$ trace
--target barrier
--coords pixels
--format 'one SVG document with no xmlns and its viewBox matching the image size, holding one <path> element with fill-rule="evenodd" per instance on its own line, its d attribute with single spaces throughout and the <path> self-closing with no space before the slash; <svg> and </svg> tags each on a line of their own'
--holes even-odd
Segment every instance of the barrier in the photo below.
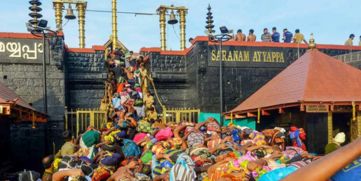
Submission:
<svg viewBox="0 0 361 181">
<path fill-rule="evenodd" d="M 69 130 L 72 134 L 73 135 L 77 137 L 80 133 L 84 132 L 87 128 L 87 127 L 92 126 L 97 129 L 100 129 L 104 127 L 107 122 L 107 112 L 106 110 L 94 109 L 76 109 L 74 110 L 66 111 L 65 114 L 65 121 L 64 126 L 65 124 L 65 130 Z"/>
<path fill-rule="evenodd" d="M 163 107 L 163 113 L 162 115 L 164 123 L 173 122 L 177 123 L 185 121 L 188 122 L 198 122 L 198 118 L 200 114 L 200 109 L 184 108 L 167 108 Z"/>
</svg>

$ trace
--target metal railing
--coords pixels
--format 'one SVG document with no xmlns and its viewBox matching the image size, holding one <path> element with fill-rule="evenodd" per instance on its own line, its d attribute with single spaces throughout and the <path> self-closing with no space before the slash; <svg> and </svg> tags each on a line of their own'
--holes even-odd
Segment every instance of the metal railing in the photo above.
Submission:
<svg viewBox="0 0 361 181">
<path fill-rule="evenodd" d="M 350 63 L 360 62 L 361 60 L 361 52 L 352 52 L 354 53 L 349 53 L 335 56 L 335 58 L 341 60 L 345 63 L 351 64 Z"/>
<path fill-rule="evenodd" d="M 65 130 L 67 130 L 71 131 L 72 135 L 76 136 L 76 137 L 87 129 L 87 127 L 92 126 L 97 129 L 102 129 L 100 128 L 106 127 L 105 126 L 107 122 L 107 112 L 106 110 L 94 109 L 74 109 L 76 110 L 65 111 L 65 121 L 64 126 L 65 124 Z"/>
<path fill-rule="evenodd" d="M 190 122 L 196 122 L 198 121 L 198 117 L 200 113 L 200 109 L 190 108 L 166 108 L 166 106 L 162 104 L 161 100 L 159 96 L 154 82 L 153 79 L 148 79 L 153 88 L 155 96 L 156 96 L 158 103 L 161 106 L 162 110 L 162 118 L 164 123 L 172 122 L 176 122 L 177 123 L 185 121 Z"/>
<path fill-rule="evenodd" d="M 198 121 L 198 117 L 200 113 L 200 109 L 188 108 L 167 108 L 163 107 L 163 115 L 162 113 L 163 120 L 165 123 L 172 122 L 178 123 L 181 122 L 196 122 Z"/>
</svg>

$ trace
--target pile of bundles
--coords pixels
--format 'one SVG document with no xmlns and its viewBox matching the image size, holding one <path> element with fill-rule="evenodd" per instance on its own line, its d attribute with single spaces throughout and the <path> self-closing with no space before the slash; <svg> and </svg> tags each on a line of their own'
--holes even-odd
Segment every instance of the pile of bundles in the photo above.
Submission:
<svg viewBox="0 0 361 181">
<path fill-rule="evenodd" d="M 82 134 L 78 140 L 71 139 L 65 143 L 55 158 L 48 157 L 43 160 L 46 167 L 44 177 L 54 180 L 66 180 L 67 176 L 71 180 L 77 180 L 81 179 L 98 181 L 103 180 L 115 181 L 122 180 L 134 181 L 139 180 L 152 180 L 177 181 L 208 180 L 212 181 L 223 180 L 279 180 L 311 162 L 315 157 L 304 150 L 303 137 L 305 133 L 300 129 L 293 127 L 287 133 L 283 128 L 268 129 L 260 132 L 247 128 L 231 125 L 227 127 L 220 127 L 212 117 L 205 122 L 199 123 L 164 124 L 159 121 L 151 122 L 147 120 L 142 120 L 126 126 L 116 124 L 112 125 L 108 124 L 106 128 L 99 130 L 89 127 L 87 131 Z M 286 146 L 288 141 L 292 142 L 293 146 Z M 130 123 L 130 119 L 124 118 Z M 133 127 L 137 130 L 132 132 Z"/>
<path fill-rule="evenodd" d="M 43 161 L 45 169 L 43 180 L 51 180 L 56 181 L 63 180 L 124 181 L 146 181 L 150 180 L 177 181 L 187 181 L 200 180 L 204 181 L 233 180 L 279 180 L 301 167 L 305 166 L 313 160 L 315 156 L 309 155 L 303 142 L 306 135 L 302 128 L 292 127 L 287 131 L 282 128 L 267 129 L 261 132 L 245 127 L 239 127 L 232 124 L 222 128 L 214 118 L 210 118 L 202 123 L 183 122 L 179 123 L 165 123 L 159 118 L 154 106 L 154 99 L 148 90 L 148 82 L 150 78 L 145 67 L 147 59 L 140 56 L 136 57 L 130 53 L 123 55 L 118 51 L 110 53 L 107 61 L 109 72 L 107 83 L 107 97 L 102 101 L 111 103 L 110 108 L 109 122 L 100 129 L 90 127 L 76 139 L 69 134 L 65 135 L 68 139 L 56 155 L 45 157 Z"/>
</svg>

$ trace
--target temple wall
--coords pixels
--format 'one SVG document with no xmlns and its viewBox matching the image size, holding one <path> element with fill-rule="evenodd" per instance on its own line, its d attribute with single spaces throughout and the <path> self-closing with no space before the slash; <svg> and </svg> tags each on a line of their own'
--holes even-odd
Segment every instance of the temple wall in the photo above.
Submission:
<svg viewBox="0 0 361 181">
<path fill-rule="evenodd" d="M 42 48 L 42 39 L 18 39 L 0 38 L 0 44 L 5 44 L 5 51 L 0 51 L 0 81 L 4 83 L 6 86 L 15 91 L 15 93 L 21 97 L 27 102 L 33 105 L 33 107 L 42 112 L 44 111 L 43 102 L 43 73 L 42 64 L 43 58 Z M 51 40 L 51 48 L 48 42 L 45 47 L 46 57 L 47 63 L 46 61 L 47 91 L 47 96 L 49 120 L 60 124 L 62 122 L 65 103 L 65 96 L 64 92 L 65 88 L 63 67 L 62 63 L 64 58 L 63 39 L 59 38 L 55 45 L 55 40 Z"/>
<path fill-rule="evenodd" d="M 307 49 L 305 48 L 290 47 L 248 46 L 223 46 L 222 52 L 219 51 L 219 46 L 210 45 L 205 41 L 197 41 L 193 46 L 191 50 L 183 55 L 168 53 L 162 54 L 158 52 L 144 52 L 142 53 L 150 55 L 151 63 L 150 68 L 152 72 L 159 95 L 162 97 L 162 101 L 166 106 L 179 108 L 186 107 L 195 107 L 200 108 L 202 112 L 219 112 L 219 60 L 222 53 L 223 60 L 223 95 L 224 111 L 230 110 L 244 100 L 285 68 L 299 57 L 303 55 Z M 327 48 L 329 49 L 319 49 L 325 53 L 332 56 L 344 54 L 349 52 L 348 50 Z"/>
<path fill-rule="evenodd" d="M 0 179 L 3 171 L 19 171 L 15 168 L 26 168 L 41 171 L 41 158 L 47 154 L 52 154 L 54 144 L 56 151 L 60 148 L 63 142 L 62 132 L 64 131 L 64 115 L 65 107 L 72 108 L 97 108 L 104 93 L 104 81 L 105 77 L 104 58 L 104 51 L 95 49 L 75 49 L 75 51 L 66 48 L 63 37 L 59 37 L 56 41 L 55 37 L 45 43 L 46 56 L 47 96 L 49 122 L 44 124 L 37 123 L 34 129 L 30 122 L 15 124 L 11 120 L 7 120 L 9 124 L 0 124 L 0 129 L 3 136 L 0 139 L 0 143 L 7 145 L 9 152 L 4 152 L 8 157 L 0 157 L 0 163 L 4 163 L 7 165 L 0 169 Z M 0 81 L 33 106 L 37 111 L 44 112 L 43 101 L 43 51 L 42 38 L 38 39 L 26 34 L 10 33 L 13 38 L 0 38 Z M 0 117 L 1 122 L 6 121 Z"/>
<path fill-rule="evenodd" d="M 104 63 L 104 51 L 95 51 L 93 52 L 67 52 L 66 55 L 65 62 L 66 67 L 65 71 L 66 77 L 66 84 L 67 88 L 66 97 L 67 107 L 71 109 L 72 108 L 99 108 L 101 99 L 104 95 L 104 81 L 106 78 L 106 71 Z"/>
</svg>

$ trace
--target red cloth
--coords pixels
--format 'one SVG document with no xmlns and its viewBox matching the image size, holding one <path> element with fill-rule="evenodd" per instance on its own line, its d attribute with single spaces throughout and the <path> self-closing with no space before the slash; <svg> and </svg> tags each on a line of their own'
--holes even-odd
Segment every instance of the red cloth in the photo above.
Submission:
<svg viewBox="0 0 361 181">
<path fill-rule="evenodd" d="M 209 122 L 207 125 L 207 131 L 216 131 L 220 130 L 220 128 L 219 124 L 215 121 L 213 122 Z"/>
<path fill-rule="evenodd" d="M 307 149 L 304 143 L 302 142 L 306 140 L 306 134 L 303 128 L 298 128 L 295 126 L 291 126 L 290 128 L 290 132 L 293 132 L 299 130 L 299 134 L 298 136 L 301 141 L 301 146 L 299 146 L 296 140 L 297 139 L 293 139 L 292 141 L 292 145 L 295 147 L 299 147 L 305 151 L 307 151 Z"/>
<path fill-rule="evenodd" d="M 302 144 L 300 148 L 305 151 L 307 151 L 307 149 L 304 143 L 302 141 Z M 295 147 L 299 147 L 296 141 L 294 141 L 296 140 L 292 141 L 292 145 Z"/>
<path fill-rule="evenodd" d="M 155 137 L 158 141 L 167 140 L 167 139 L 172 137 L 173 135 L 173 133 L 170 127 L 169 127 L 159 130 L 155 136 Z"/>
<path fill-rule="evenodd" d="M 95 171 L 92 177 L 92 181 L 103 181 L 107 180 L 110 176 L 109 170 L 108 172 L 105 168 L 99 168 L 96 170 Z"/>
<path fill-rule="evenodd" d="M 138 144 L 142 141 L 143 141 L 146 136 L 147 138 L 147 134 L 143 133 L 139 133 L 135 135 L 133 139 L 133 141 L 137 144 Z"/>
<path fill-rule="evenodd" d="M 126 82 L 124 83 L 119 83 L 117 87 L 117 93 L 123 92 L 124 88 L 127 83 Z"/>
<path fill-rule="evenodd" d="M 295 131 L 298 129 L 296 126 L 291 126 L 290 129 L 290 131 L 294 132 Z"/>
</svg>

